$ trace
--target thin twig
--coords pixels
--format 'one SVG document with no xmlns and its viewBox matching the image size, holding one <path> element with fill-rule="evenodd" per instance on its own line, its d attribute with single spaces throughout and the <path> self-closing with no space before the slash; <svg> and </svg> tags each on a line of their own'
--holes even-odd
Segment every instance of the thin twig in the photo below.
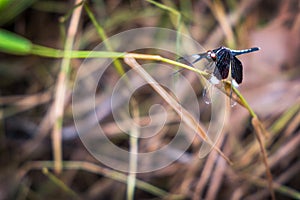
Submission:
<svg viewBox="0 0 300 200">
<path fill-rule="evenodd" d="M 99 174 L 112 179 L 113 180 L 118 181 L 126 184 L 127 178 L 128 177 L 124 174 L 107 168 L 104 168 L 96 164 L 90 162 L 80 161 L 64 161 L 63 164 L 63 169 L 72 170 L 81 170 L 86 171 L 92 173 Z M 33 170 L 41 170 L 44 168 L 54 169 L 54 165 L 56 164 L 52 161 L 31 161 L 26 164 L 22 167 L 20 169 L 16 177 L 20 180 L 30 171 Z M 141 189 L 149 193 L 162 198 L 163 197 L 169 197 L 173 199 L 177 199 L 181 197 L 182 199 L 182 195 L 177 195 L 171 194 L 167 192 L 148 183 L 141 180 L 136 180 L 136 184 L 137 188 Z"/>
<path fill-rule="evenodd" d="M 55 164 L 55 172 L 60 173 L 62 169 L 62 148 L 61 144 L 62 138 L 61 134 L 64 110 L 64 105 L 68 82 L 70 70 L 70 62 L 71 60 L 68 55 L 68 52 L 73 49 L 73 45 L 77 29 L 79 22 L 82 9 L 82 6 L 79 6 L 73 13 L 71 19 L 68 30 L 67 37 L 64 48 L 65 50 L 64 57 L 61 64 L 61 69 L 59 74 L 57 83 L 56 87 L 55 98 L 53 105 L 53 110 L 54 114 L 55 122 L 52 132 L 52 139 L 53 153 Z M 74 3 L 75 6 L 81 2 L 81 0 L 76 0 Z"/>
<path fill-rule="evenodd" d="M 138 139 L 140 134 L 137 126 L 133 125 L 132 127 L 131 125 L 130 136 L 130 140 L 129 138 L 130 144 L 129 149 L 130 147 L 129 162 L 129 173 L 127 181 L 127 200 L 133 200 L 134 198 L 134 192 L 136 185 L 136 177 L 138 161 Z M 131 100 L 132 114 L 135 119 L 139 121 L 139 112 L 138 105 L 135 99 L 133 97 Z"/>
<path fill-rule="evenodd" d="M 261 151 L 263 160 L 266 170 L 267 179 L 268 179 L 269 188 L 271 195 L 272 199 L 275 200 L 275 193 L 273 187 L 273 180 L 271 172 L 268 161 L 267 154 L 265 149 L 264 144 L 262 137 L 263 136 L 263 132 L 261 128 L 259 120 L 255 117 L 252 118 L 252 123 L 255 129 L 256 137 L 260 146 Z"/>
</svg>

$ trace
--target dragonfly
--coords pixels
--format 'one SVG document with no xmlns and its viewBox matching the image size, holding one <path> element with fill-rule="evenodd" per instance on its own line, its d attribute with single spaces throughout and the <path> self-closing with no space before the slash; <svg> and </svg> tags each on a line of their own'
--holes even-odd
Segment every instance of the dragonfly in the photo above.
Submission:
<svg viewBox="0 0 300 200">
<path fill-rule="evenodd" d="M 185 61 L 188 65 L 192 66 L 199 61 L 204 60 L 208 61 L 206 68 L 212 71 L 212 76 L 210 80 L 211 83 L 216 84 L 221 80 L 226 79 L 230 77 L 231 82 L 231 86 L 239 87 L 237 86 L 242 83 L 243 79 L 243 67 L 242 63 L 236 56 L 249 53 L 260 50 L 260 47 L 253 47 L 248 49 L 238 50 L 233 50 L 227 47 L 221 46 L 221 47 L 202 53 L 189 56 L 180 57 L 178 60 L 180 62 Z M 230 99 L 232 95 L 232 90 L 231 88 Z"/>
</svg>

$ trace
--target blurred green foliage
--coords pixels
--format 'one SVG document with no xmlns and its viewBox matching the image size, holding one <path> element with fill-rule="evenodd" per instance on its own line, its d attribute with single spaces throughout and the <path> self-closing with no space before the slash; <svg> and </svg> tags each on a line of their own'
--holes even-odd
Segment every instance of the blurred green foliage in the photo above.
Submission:
<svg viewBox="0 0 300 200">
<path fill-rule="evenodd" d="M 7 23 L 13 20 L 23 11 L 29 7 L 38 0 L 0 0 L 0 25 L 6 24 Z"/>
</svg>

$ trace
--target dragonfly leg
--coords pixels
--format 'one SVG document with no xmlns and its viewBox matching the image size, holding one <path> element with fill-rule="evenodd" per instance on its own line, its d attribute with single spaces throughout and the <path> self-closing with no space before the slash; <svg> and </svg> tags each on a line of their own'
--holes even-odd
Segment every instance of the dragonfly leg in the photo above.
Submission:
<svg viewBox="0 0 300 200">
<path fill-rule="evenodd" d="M 233 87 L 236 87 L 236 83 L 237 84 L 235 80 L 233 79 L 231 79 L 230 95 L 230 106 L 232 107 L 236 105 L 236 101 L 232 99 Z"/>
<path fill-rule="evenodd" d="M 213 84 L 208 84 L 203 90 L 202 94 L 204 102 L 207 104 L 211 104 L 212 103 L 211 99 L 212 85 Z"/>
</svg>

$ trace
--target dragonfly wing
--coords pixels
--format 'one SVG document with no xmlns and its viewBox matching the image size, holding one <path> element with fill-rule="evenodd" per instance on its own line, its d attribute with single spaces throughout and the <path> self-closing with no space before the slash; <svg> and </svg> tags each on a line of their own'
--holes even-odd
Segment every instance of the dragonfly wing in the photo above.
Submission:
<svg viewBox="0 0 300 200">
<path fill-rule="evenodd" d="M 207 53 L 203 53 L 199 54 L 196 54 L 192 57 L 196 58 L 193 62 L 193 64 L 205 58 L 206 60 L 207 58 Z"/>
<path fill-rule="evenodd" d="M 201 60 L 201 59 L 206 58 L 206 54 L 192 54 L 194 55 L 184 56 L 177 59 L 178 62 L 181 62 L 188 65 L 193 66 L 193 64 Z"/>
<path fill-rule="evenodd" d="M 226 79 L 228 77 L 230 64 L 231 56 L 230 52 L 226 49 L 222 50 L 220 50 L 217 55 L 217 57 L 216 66 L 214 70 L 214 74 L 219 80 L 224 79 Z"/>
<path fill-rule="evenodd" d="M 243 78 L 243 67 L 241 61 L 234 56 L 232 61 L 231 68 L 231 75 L 234 80 L 239 84 L 242 82 Z"/>
</svg>

